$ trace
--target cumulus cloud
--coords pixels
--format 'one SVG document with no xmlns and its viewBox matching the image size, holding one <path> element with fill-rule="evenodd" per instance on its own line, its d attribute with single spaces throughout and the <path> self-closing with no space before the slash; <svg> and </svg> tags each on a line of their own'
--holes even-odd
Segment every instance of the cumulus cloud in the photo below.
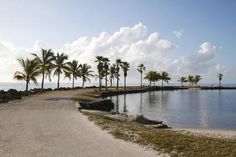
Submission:
<svg viewBox="0 0 236 157">
<path fill-rule="evenodd" d="M 179 31 L 175 30 L 172 32 L 176 37 L 176 38 L 181 39 L 183 35 L 183 31 Z"/>
<path fill-rule="evenodd" d="M 215 75 L 215 73 L 220 72 L 224 73 L 227 69 L 226 67 L 215 62 L 215 56 L 222 48 L 211 44 L 210 42 L 205 42 L 200 45 L 198 50 L 193 51 L 189 56 L 183 56 L 173 59 L 169 57 L 172 54 L 176 48 L 175 44 L 169 40 L 164 38 L 157 32 L 148 33 L 147 27 L 143 23 L 139 23 L 131 27 L 122 27 L 116 32 L 111 33 L 103 32 L 96 36 L 90 38 L 88 37 L 80 37 L 73 41 L 65 43 L 63 46 L 56 51 L 63 52 L 69 55 L 71 61 L 73 59 L 79 60 L 80 63 L 89 63 L 93 68 L 95 72 L 96 70 L 95 56 L 101 55 L 110 58 L 113 63 L 117 57 L 130 63 L 130 67 L 128 83 L 139 83 L 139 74 L 136 69 L 137 65 L 141 63 L 145 64 L 148 70 L 164 70 L 169 72 L 173 78 L 173 82 L 176 82 L 177 77 L 197 73 L 203 75 L 211 73 Z M 39 52 L 41 48 L 49 48 L 40 41 L 36 41 L 31 48 L 20 48 L 8 42 L 0 42 L 0 51 L 1 63 L 0 70 L 3 74 L 5 78 L 1 77 L 0 80 L 12 80 L 13 72 L 19 69 L 16 58 L 29 56 L 33 52 Z"/>
</svg>

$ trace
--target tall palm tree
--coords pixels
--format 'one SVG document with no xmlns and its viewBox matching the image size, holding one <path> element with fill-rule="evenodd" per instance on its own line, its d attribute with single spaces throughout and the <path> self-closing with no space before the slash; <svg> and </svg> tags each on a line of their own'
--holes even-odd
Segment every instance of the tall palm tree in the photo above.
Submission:
<svg viewBox="0 0 236 157">
<path fill-rule="evenodd" d="M 45 75 L 47 76 L 47 75 L 49 76 L 49 80 L 51 80 L 50 77 L 51 71 L 53 67 L 52 61 L 54 60 L 54 55 L 51 49 L 45 50 L 47 49 L 42 49 L 41 52 L 42 52 L 41 56 L 36 55 L 38 54 L 32 53 L 32 54 L 35 58 L 35 59 L 40 67 L 41 72 L 42 76 L 42 80 L 41 89 L 45 88 L 44 87 L 44 83 Z"/>
<path fill-rule="evenodd" d="M 220 73 L 219 75 L 218 73 L 219 86 L 220 87 L 221 87 L 221 83 L 223 76 L 224 75 Z"/>
<path fill-rule="evenodd" d="M 194 76 L 190 75 L 187 77 L 188 83 L 189 81 L 189 86 L 193 85 L 194 80 Z"/>
<path fill-rule="evenodd" d="M 170 78 L 168 73 L 164 71 L 162 72 L 160 72 L 160 78 L 162 81 L 162 88 L 163 86 L 163 82 L 166 82 L 168 85 L 168 81 L 172 79 Z"/>
<path fill-rule="evenodd" d="M 109 64 L 110 60 L 108 58 L 104 57 L 102 61 L 103 61 L 103 63 L 104 67 L 103 67 L 105 78 L 105 87 L 107 91 L 107 87 L 108 77 L 107 79 L 109 72 Z"/>
<path fill-rule="evenodd" d="M 66 65 L 67 65 L 66 61 L 68 58 L 68 56 L 63 53 L 59 54 L 58 52 L 54 57 L 54 69 L 55 67 L 54 75 L 57 75 L 58 76 L 57 87 L 58 88 L 59 88 L 60 80 L 60 76 L 62 73 L 62 72 L 66 70 Z"/>
<path fill-rule="evenodd" d="M 97 68 L 98 72 L 99 84 L 99 90 L 101 90 L 102 82 L 103 76 L 104 78 L 104 72 L 103 67 L 104 69 L 103 58 L 105 57 L 101 56 L 96 56 L 96 58 L 95 62 L 98 62 Z"/>
<path fill-rule="evenodd" d="M 28 86 L 30 82 L 31 81 L 32 81 L 36 84 L 37 84 L 37 80 L 36 77 L 39 76 L 41 72 L 37 62 L 34 60 L 29 60 L 28 58 L 26 59 L 17 59 L 22 67 L 22 71 L 20 72 L 21 71 L 16 71 L 14 75 L 14 79 L 18 80 L 22 80 L 26 81 L 26 93 L 28 90 Z"/>
<path fill-rule="evenodd" d="M 127 73 L 130 67 L 128 62 L 122 62 L 121 66 L 123 70 L 124 74 L 124 89 L 126 89 L 126 83 Z"/>
<path fill-rule="evenodd" d="M 197 76 L 194 76 L 194 82 L 197 87 L 198 82 L 203 78 L 199 75 L 195 75 Z"/>
<path fill-rule="evenodd" d="M 119 85 L 119 81 L 120 73 L 119 75 L 120 67 L 121 63 L 122 63 L 121 59 L 116 59 L 116 77 L 117 81 L 116 90 L 118 90 Z"/>
<path fill-rule="evenodd" d="M 145 64 L 139 64 L 137 69 L 140 73 L 141 77 L 141 81 L 140 86 L 142 87 L 143 86 L 142 83 L 143 78 L 142 75 L 146 68 L 144 65 Z"/>
<path fill-rule="evenodd" d="M 113 63 L 110 67 L 109 71 L 110 75 L 110 86 L 112 87 L 113 82 L 116 72 L 116 65 L 114 64 Z"/>
<path fill-rule="evenodd" d="M 89 81 L 90 83 L 90 78 L 88 77 L 93 77 L 93 73 L 92 75 L 93 71 L 91 70 L 91 66 L 87 64 L 82 64 L 81 66 L 80 73 L 82 80 L 82 85 L 83 89 L 84 87 L 85 82 Z"/>
<path fill-rule="evenodd" d="M 186 77 L 180 77 L 178 81 L 179 82 L 181 82 L 181 86 L 183 86 L 184 83 L 188 82 L 188 81 Z"/>
<path fill-rule="evenodd" d="M 74 80 L 78 78 L 79 76 L 80 78 L 80 73 L 81 65 L 77 62 L 79 61 L 73 60 L 72 62 L 68 62 L 67 65 L 65 72 L 65 76 L 69 78 L 70 80 L 72 76 L 72 88 L 74 88 Z"/>
</svg>

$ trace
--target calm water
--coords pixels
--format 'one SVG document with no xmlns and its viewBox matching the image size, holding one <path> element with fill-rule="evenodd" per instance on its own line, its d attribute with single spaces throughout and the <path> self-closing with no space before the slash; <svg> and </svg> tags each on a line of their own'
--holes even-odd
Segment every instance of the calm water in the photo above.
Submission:
<svg viewBox="0 0 236 157">
<path fill-rule="evenodd" d="M 203 128 L 226 129 L 231 129 L 236 130 L 236 90 L 180 90 L 176 91 L 157 91 L 142 93 L 134 94 L 130 94 L 115 96 L 111 97 L 112 100 L 116 107 L 115 110 L 119 110 L 119 112 L 124 112 L 128 114 L 142 114 L 146 117 L 156 120 L 161 120 L 168 125 L 172 127 L 185 128 Z"/>
</svg>

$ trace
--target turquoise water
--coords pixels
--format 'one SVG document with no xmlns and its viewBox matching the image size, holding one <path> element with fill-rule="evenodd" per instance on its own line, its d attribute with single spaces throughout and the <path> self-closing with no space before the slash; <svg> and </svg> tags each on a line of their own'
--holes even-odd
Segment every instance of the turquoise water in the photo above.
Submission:
<svg viewBox="0 0 236 157">
<path fill-rule="evenodd" d="M 207 128 L 236 130 L 236 90 L 180 90 L 176 91 L 156 91 L 143 93 L 133 94 L 129 94 L 110 97 L 117 108 L 114 109 L 122 113 L 133 114 L 143 114 L 144 116 L 154 120 L 161 120 L 168 125 L 172 127 L 185 128 Z"/>
</svg>

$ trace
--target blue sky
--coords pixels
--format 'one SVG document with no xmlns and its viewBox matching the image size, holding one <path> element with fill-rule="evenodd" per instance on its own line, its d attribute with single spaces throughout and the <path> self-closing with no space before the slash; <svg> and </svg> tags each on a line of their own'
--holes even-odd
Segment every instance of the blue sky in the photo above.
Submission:
<svg viewBox="0 0 236 157">
<path fill-rule="evenodd" d="M 233 69 L 236 65 L 234 61 L 236 49 L 235 41 L 236 33 L 236 1 L 232 0 L 197 0 L 199 1 L 191 0 L 123 0 L 116 1 L 114 0 L 66 0 L 40 0 L 36 1 L 24 0 L 16 0 L 8 1 L 0 0 L 0 41 L 5 41 L 13 44 L 17 48 L 30 48 L 37 40 L 54 49 L 61 49 L 65 43 L 69 43 L 74 41 L 83 36 L 90 38 L 94 37 L 98 37 L 101 32 L 107 32 L 111 34 L 118 31 L 122 27 L 126 26 L 131 27 L 141 23 L 147 27 L 147 36 L 154 32 L 158 32 L 161 38 L 168 40 L 176 46 L 165 55 L 165 58 L 172 60 L 183 56 L 187 58 L 198 51 L 201 44 L 208 42 L 219 49 L 214 55 L 211 62 L 222 65 L 225 71 L 231 75 L 225 80 L 229 83 L 234 83 L 234 73 Z M 176 38 L 173 31 L 181 32 L 182 35 L 180 39 Z M 210 77 L 204 81 L 210 83 Z M 202 75 L 207 75 L 207 72 L 202 72 Z"/>
</svg>

